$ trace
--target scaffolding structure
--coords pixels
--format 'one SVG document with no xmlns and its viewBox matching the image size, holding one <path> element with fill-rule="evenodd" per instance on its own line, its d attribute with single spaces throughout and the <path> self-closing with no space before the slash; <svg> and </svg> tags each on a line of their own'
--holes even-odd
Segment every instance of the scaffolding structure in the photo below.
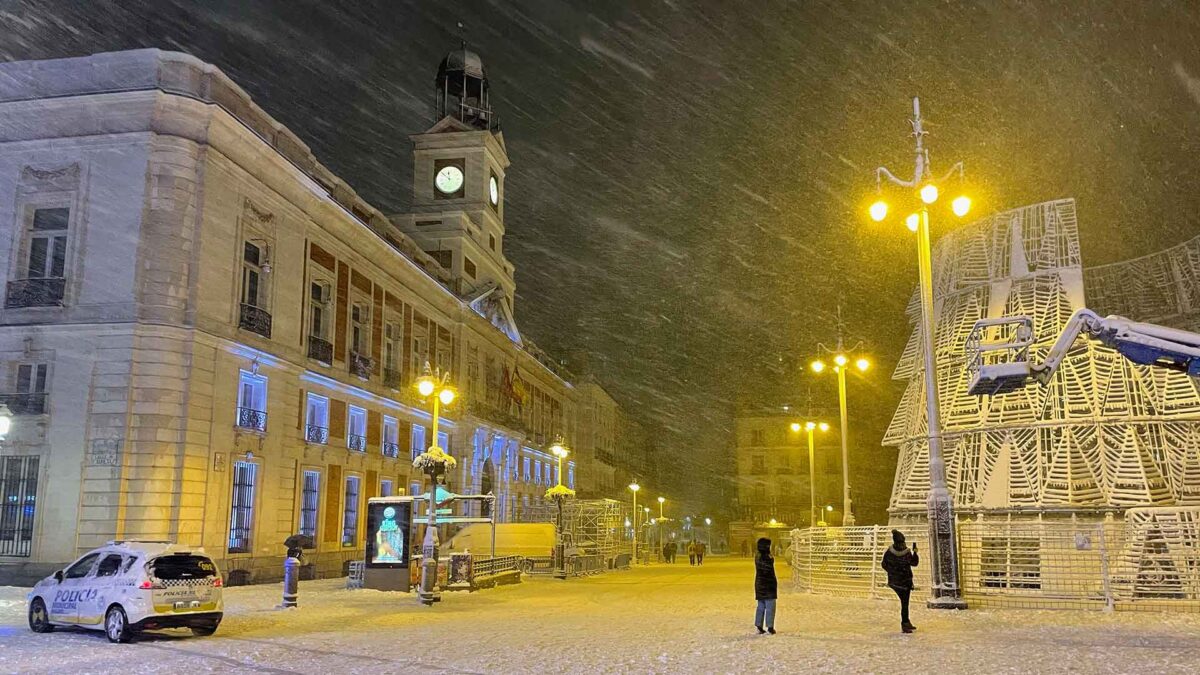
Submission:
<svg viewBox="0 0 1200 675">
<path fill-rule="evenodd" d="M 597 554 L 610 558 L 630 550 L 631 544 L 625 523 L 629 515 L 629 504 L 609 499 L 567 499 L 563 505 L 563 535 L 568 549 L 576 548 L 588 554 Z M 547 502 L 520 508 L 517 514 L 517 522 L 556 523 L 558 518 L 555 504 Z"/>
</svg>

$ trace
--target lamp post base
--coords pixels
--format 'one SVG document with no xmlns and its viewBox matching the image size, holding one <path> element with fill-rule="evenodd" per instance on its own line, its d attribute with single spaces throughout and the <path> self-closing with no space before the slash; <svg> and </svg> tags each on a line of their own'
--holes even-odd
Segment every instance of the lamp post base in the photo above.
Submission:
<svg viewBox="0 0 1200 675">
<path fill-rule="evenodd" d="M 962 597 L 948 596 L 934 597 L 927 600 L 926 607 L 930 609 L 966 610 L 968 607 L 966 602 Z"/>
<path fill-rule="evenodd" d="M 932 489 L 927 502 L 929 529 L 929 539 L 931 558 L 932 596 L 927 602 L 927 607 L 933 609 L 965 609 L 967 605 L 961 594 L 959 576 L 953 503 L 949 493 L 944 486 L 938 486 Z"/>
</svg>

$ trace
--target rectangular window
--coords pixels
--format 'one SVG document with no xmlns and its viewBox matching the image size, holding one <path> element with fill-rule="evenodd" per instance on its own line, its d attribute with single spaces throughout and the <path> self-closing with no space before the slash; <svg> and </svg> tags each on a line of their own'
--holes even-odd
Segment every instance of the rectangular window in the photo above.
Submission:
<svg viewBox="0 0 1200 675">
<path fill-rule="evenodd" d="M 381 479 L 379 494 L 382 497 L 389 497 L 393 496 L 394 486 L 394 482 L 390 479 Z"/>
<path fill-rule="evenodd" d="M 410 484 L 410 495 L 415 496 L 419 496 L 421 493 L 421 482 L 414 482 Z"/>
<path fill-rule="evenodd" d="M 542 464 L 540 460 L 536 460 L 534 463 L 534 473 L 533 471 L 534 484 L 541 484 Z"/>
<path fill-rule="evenodd" d="M 751 431 L 751 446 L 766 446 L 765 437 L 765 432 L 761 429 L 756 429 Z"/>
<path fill-rule="evenodd" d="M 243 248 L 241 299 L 242 304 L 250 307 L 266 309 L 265 305 L 266 295 L 263 280 L 263 264 L 267 263 L 264 250 L 259 244 L 245 240 Z"/>
<path fill-rule="evenodd" d="M 524 482 L 531 482 L 531 460 L 528 456 L 523 459 L 523 476 Z"/>
<path fill-rule="evenodd" d="M 384 336 L 384 341 L 382 346 L 383 366 L 385 370 L 385 384 L 395 388 L 399 387 L 399 375 L 400 365 L 399 361 L 402 353 L 401 347 L 403 332 L 400 324 L 396 322 L 390 322 L 385 325 Z"/>
<path fill-rule="evenodd" d="M 305 437 L 307 442 L 315 444 L 325 444 L 328 440 L 329 414 L 329 398 L 309 392 L 306 403 L 306 430 Z"/>
<path fill-rule="evenodd" d="M 387 457 L 395 458 L 399 456 L 398 435 L 398 423 L 397 419 L 389 416 L 384 416 L 382 424 L 381 447 L 382 454 Z"/>
<path fill-rule="evenodd" d="M 319 281 L 315 281 L 310 284 L 309 304 L 310 310 L 309 327 L 309 336 L 323 340 L 328 338 L 331 320 L 329 306 L 331 298 L 331 284 Z"/>
<path fill-rule="evenodd" d="M 229 544 L 228 549 L 230 553 L 246 553 L 251 551 L 251 538 L 252 534 L 257 473 L 257 465 L 252 462 L 238 461 L 234 463 L 233 480 L 233 490 L 231 502 Z"/>
<path fill-rule="evenodd" d="M 247 371 L 239 371 L 239 384 L 237 408 L 237 427 L 265 432 L 266 420 L 266 414 L 267 378 Z"/>
<path fill-rule="evenodd" d="M 477 271 L 476 264 L 468 257 L 464 257 L 464 273 L 472 279 L 476 278 Z"/>
<path fill-rule="evenodd" d="M 438 445 L 442 450 L 448 454 L 452 453 L 451 452 L 450 444 L 448 434 L 445 432 L 438 432 Z"/>
<path fill-rule="evenodd" d="M 302 476 L 301 508 L 300 510 L 299 531 L 301 535 L 315 538 L 319 509 L 320 485 L 320 472 L 315 470 L 304 470 Z"/>
<path fill-rule="evenodd" d="M 366 448 L 366 433 L 367 415 L 366 410 L 352 405 L 348 407 L 348 418 L 347 447 L 352 450 L 360 452 L 364 452 Z"/>
<path fill-rule="evenodd" d="M 751 472 L 757 474 L 765 473 L 765 459 L 761 456 L 752 457 L 752 465 Z"/>
<path fill-rule="evenodd" d="M 5 397 L 4 401 L 9 407 L 11 413 L 15 415 L 38 415 L 46 413 L 46 397 L 48 364 L 21 364 L 17 366 L 16 373 L 15 391 L 14 395 Z"/>
<path fill-rule="evenodd" d="M 370 355 L 370 309 L 365 303 L 354 303 L 351 308 L 351 350 L 355 353 L 364 357 Z"/>
<path fill-rule="evenodd" d="M 575 472 L 574 467 L 568 467 L 568 487 L 574 490 L 575 484 Z"/>
<path fill-rule="evenodd" d="M 546 485 L 552 485 L 554 482 L 552 475 L 553 471 L 553 467 L 550 463 L 546 463 L 543 468 L 544 468 L 544 474 L 543 483 Z"/>
<path fill-rule="evenodd" d="M 427 450 L 425 436 L 425 427 L 417 424 L 413 424 L 411 429 L 410 442 L 411 454 L 414 459 Z"/>
<path fill-rule="evenodd" d="M 31 553 L 37 497 L 39 458 L 35 456 L 9 456 L 0 458 L 0 556 L 29 557 Z"/>
<path fill-rule="evenodd" d="M 26 269 L 26 279 L 64 279 L 69 215 L 69 208 L 40 208 L 35 210 L 30 234 L 28 255 Z"/>
<path fill-rule="evenodd" d="M 360 477 L 352 475 L 346 478 L 345 488 L 342 545 L 349 547 L 355 546 L 357 542 Z"/>
<path fill-rule="evenodd" d="M 491 250 L 496 251 L 496 240 L 495 235 L 489 234 L 489 246 Z"/>
</svg>

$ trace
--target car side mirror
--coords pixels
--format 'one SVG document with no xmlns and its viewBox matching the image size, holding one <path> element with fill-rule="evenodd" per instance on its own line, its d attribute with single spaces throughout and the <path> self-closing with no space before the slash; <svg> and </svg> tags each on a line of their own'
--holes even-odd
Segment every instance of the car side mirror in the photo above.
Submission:
<svg viewBox="0 0 1200 675">
<path fill-rule="evenodd" d="M 59 570 L 54 573 L 54 577 L 57 582 L 62 583 L 64 576 L 63 570 Z"/>
</svg>

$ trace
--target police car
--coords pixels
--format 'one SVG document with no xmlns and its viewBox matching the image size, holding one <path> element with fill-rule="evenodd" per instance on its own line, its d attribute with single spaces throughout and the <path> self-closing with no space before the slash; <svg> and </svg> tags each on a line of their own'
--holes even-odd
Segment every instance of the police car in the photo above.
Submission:
<svg viewBox="0 0 1200 675">
<path fill-rule="evenodd" d="M 77 626 L 104 631 L 111 642 L 129 642 L 136 632 L 147 629 L 188 627 L 196 635 L 212 635 L 223 617 L 222 579 L 216 566 L 203 550 L 164 542 L 113 541 L 84 555 L 72 564 L 39 582 L 28 595 L 28 619 L 31 630 L 40 633 L 50 632 L 57 626 Z"/>
</svg>

